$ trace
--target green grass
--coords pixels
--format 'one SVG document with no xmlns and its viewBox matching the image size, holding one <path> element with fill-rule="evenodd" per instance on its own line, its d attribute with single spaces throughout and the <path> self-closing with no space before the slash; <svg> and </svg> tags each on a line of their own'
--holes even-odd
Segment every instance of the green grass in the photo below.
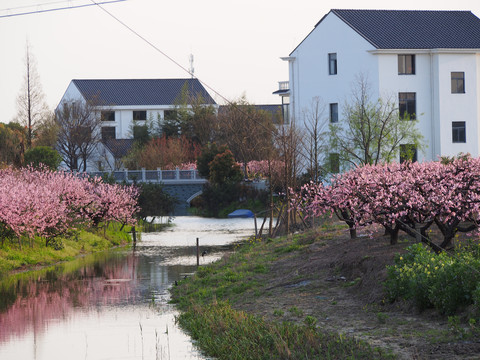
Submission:
<svg viewBox="0 0 480 360">
<path fill-rule="evenodd" d="M 11 243 L 5 242 L 3 246 L 0 245 L 0 278 L 7 275 L 14 270 L 23 269 L 27 270 L 37 265 L 44 266 L 50 265 L 62 261 L 69 261 L 83 254 L 92 253 L 102 251 L 115 246 L 125 245 L 131 242 L 130 228 L 126 226 L 121 232 L 119 224 L 110 224 L 107 228 L 84 230 L 79 231 L 67 237 L 60 237 L 56 239 L 56 248 L 49 246 L 45 246 L 45 239 L 37 237 L 29 244 L 26 240 L 21 249 L 17 243 Z"/>
<path fill-rule="evenodd" d="M 192 338 L 196 340 L 198 345 L 205 353 L 218 359 L 227 359 L 231 360 L 242 359 L 360 359 L 388 358 L 381 351 L 373 349 L 368 345 L 349 337 L 317 331 L 315 327 L 315 319 L 305 318 L 305 325 L 298 325 L 287 322 L 267 322 L 263 318 L 232 309 L 228 302 L 219 301 L 200 306 L 193 305 L 179 316 L 180 325 L 187 328 Z"/>
<path fill-rule="evenodd" d="M 236 248 L 234 253 L 228 257 L 210 265 L 200 267 L 194 276 L 181 281 L 178 286 L 171 288 L 172 300 L 182 312 L 179 318 L 180 325 L 189 332 L 206 355 L 221 359 L 383 359 L 393 358 L 382 350 L 373 349 L 368 344 L 340 334 L 324 332 L 316 327 L 317 320 L 310 316 L 304 317 L 303 311 L 295 306 L 288 309 L 273 309 L 273 315 L 281 321 L 286 312 L 297 319 L 299 323 L 273 321 L 237 310 L 233 305 L 252 300 L 261 295 L 267 296 L 268 274 L 274 261 L 282 257 L 289 257 L 294 251 L 302 251 L 317 240 L 301 235 L 290 239 L 284 238 L 259 241 L 251 239 Z"/>
</svg>

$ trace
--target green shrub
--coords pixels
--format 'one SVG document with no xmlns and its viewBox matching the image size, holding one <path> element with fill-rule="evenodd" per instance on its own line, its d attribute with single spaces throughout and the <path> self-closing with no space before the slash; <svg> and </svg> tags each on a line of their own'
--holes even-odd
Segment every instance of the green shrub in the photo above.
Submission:
<svg viewBox="0 0 480 360">
<path fill-rule="evenodd" d="M 36 168 L 40 167 L 42 165 L 52 170 L 56 170 L 59 166 L 62 160 L 62 158 L 58 152 L 58 151 L 47 146 L 37 146 L 26 151 L 24 156 L 25 164 L 30 165 Z"/>
<path fill-rule="evenodd" d="M 445 252 L 438 254 L 432 253 L 430 249 L 421 244 L 415 244 L 407 248 L 407 253 L 401 256 L 397 255 L 395 265 L 387 267 L 387 278 L 385 285 L 387 296 L 391 301 L 401 298 L 414 301 L 419 309 L 434 307 L 442 313 L 450 315 L 462 308 L 475 303 L 480 303 L 480 293 L 477 294 L 480 277 L 480 256 L 478 244 L 471 244 L 458 250 L 451 256 Z"/>
</svg>

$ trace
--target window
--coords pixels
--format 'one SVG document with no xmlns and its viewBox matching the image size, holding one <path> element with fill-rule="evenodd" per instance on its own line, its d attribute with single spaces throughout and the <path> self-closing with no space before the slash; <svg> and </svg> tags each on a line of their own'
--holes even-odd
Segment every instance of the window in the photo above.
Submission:
<svg viewBox="0 0 480 360">
<path fill-rule="evenodd" d="M 452 142 L 455 143 L 466 143 L 466 126 L 464 121 L 459 121 L 461 122 L 452 122 Z"/>
<path fill-rule="evenodd" d="M 282 96 L 282 108 L 283 124 L 289 124 L 290 114 L 290 97 L 288 96 Z"/>
<path fill-rule="evenodd" d="M 145 111 L 133 111 L 133 120 L 136 121 L 143 121 L 147 120 L 147 112 Z"/>
<path fill-rule="evenodd" d="M 283 124 L 289 124 L 289 120 L 290 116 L 289 111 L 289 104 L 284 104 L 283 103 L 282 108 Z"/>
<path fill-rule="evenodd" d="M 338 153 L 331 153 L 329 154 L 329 158 L 330 172 L 333 173 L 339 173 L 340 171 L 340 158 Z"/>
<path fill-rule="evenodd" d="M 338 121 L 338 103 L 331 103 L 330 106 L 330 122 L 333 123 L 337 123 Z"/>
<path fill-rule="evenodd" d="M 113 111 L 102 111 L 101 114 L 101 120 L 104 121 L 115 121 L 115 112 Z"/>
<path fill-rule="evenodd" d="M 401 118 L 403 118 L 411 120 L 415 119 L 416 109 L 416 93 L 407 92 L 405 93 L 399 93 L 399 114 Z"/>
<path fill-rule="evenodd" d="M 106 126 L 101 128 L 101 132 L 102 140 L 105 141 L 109 139 L 115 139 L 116 137 L 116 127 Z"/>
<path fill-rule="evenodd" d="M 465 93 L 465 79 L 464 72 L 451 72 L 451 93 Z"/>
<path fill-rule="evenodd" d="M 417 152 L 416 145 L 412 144 L 404 144 L 400 145 L 400 163 L 406 162 L 407 161 L 416 162 L 417 160 Z"/>
<path fill-rule="evenodd" d="M 398 55 L 398 74 L 400 75 L 404 75 L 415 74 L 415 55 Z"/>
<path fill-rule="evenodd" d="M 336 75 L 337 73 L 337 54 L 335 53 L 330 53 L 328 54 L 329 66 L 329 75 Z"/>
</svg>

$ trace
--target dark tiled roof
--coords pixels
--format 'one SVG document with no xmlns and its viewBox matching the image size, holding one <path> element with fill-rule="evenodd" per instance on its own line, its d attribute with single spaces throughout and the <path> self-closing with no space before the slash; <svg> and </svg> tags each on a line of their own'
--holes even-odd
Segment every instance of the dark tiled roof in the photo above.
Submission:
<svg viewBox="0 0 480 360">
<path fill-rule="evenodd" d="M 251 104 L 253 105 L 245 105 L 248 107 L 252 107 L 257 111 L 261 110 L 264 111 L 269 112 L 273 115 L 277 114 L 278 112 L 282 113 L 282 105 L 271 104 L 265 105 L 255 105 Z M 225 114 L 228 110 L 230 106 L 228 105 L 221 105 L 220 107 L 219 105 L 218 113 L 221 114 Z M 244 108 L 246 106 L 244 105 L 236 105 L 240 108 Z"/>
<path fill-rule="evenodd" d="M 268 112 L 269 112 L 273 115 L 272 116 L 278 113 L 279 111 L 281 114 L 282 110 L 282 106 L 281 105 L 273 104 L 270 104 L 266 105 L 255 105 L 255 108 L 258 110 L 262 110 Z"/>
<path fill-rule="evenodd" d="M 102 104 L 110 106 L 138 105 L 142 106 L 155 105 L 175 105 L 182 93 L 182 89 L 186 86 L 192 95 L 201 94 L 206 104 L 215 104 L 215 102 L 203 86 L 198 79 L 113 79 L 109 80 L 101 79 L 78 80 L 72 80 L 81 93 L 86 99 L 95 99 Z"/>
<path fill-rule="evenodd" d="M 448 48 L 456 49 L 463 48 L 471 49 L 480 47 L 480 20 L 470 11 L 422 11 L 400 10 L 341 10 L 336 9 L 330 10 L 378 49 L 425 49 Z M 317 26 L 321 23 L 323 19 L 316 25 Z"/>
<path fill-rule="evenodd" d="M 109 139 L 103 142 L 106 148 L 111 152 L 114 157 L 114 158 L 119 159 L 127 155 L 131 148 L 133 144 L 134 140 L 132 139 Z"/>
<path fill-rule="evenodd" d="M 271 114 L 271 118 L 274 124 L 279 124 L 283 123 L 283 118 L 282 105 L 271 104 L 267 105 L 255 105 L 256 110 L 261 110 L 267 112 Z"/>
<path fill-rule="evenodd" d="M 288 89 L 281 89 L 276 91 L 275 91 L 271 94 L 286 94 L 290 92 L 290 90 Z"/>
<path fill-rule="evenodd" d="M 282 105 L 270 104 L 266 105 L 246 105 L 248 108 L 252 109 L 252 108 L 256 111 L 264 111 L 271 114 L 271 118 L 274 124 L 275 123 L 280 123 L 283 115 L 282 114 Z M 229 105 L 221 105 L 218 109 L 218 114 L 223 116 L 226 115 L 230 107 Z M 239 108 L 245 108 L 245 105 L 241 105 L 240 104 Z"/>
</svg>

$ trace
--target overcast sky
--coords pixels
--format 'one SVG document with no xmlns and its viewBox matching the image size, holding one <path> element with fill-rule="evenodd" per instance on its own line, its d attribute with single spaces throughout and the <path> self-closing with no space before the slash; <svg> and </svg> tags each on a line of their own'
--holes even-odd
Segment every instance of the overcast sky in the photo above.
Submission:
<svg viewBox="0 0 480 360">
<path fill-rule="evenodd" d="M 195 75 L 224 97 L 231 100 L 245 94 L 249 102 L 257 104 L 280 103 L 279 97 L 271 94 L 278 88 L 278 81 L 288 80 L 288 65 L 279 58 L 287 56 L 331 8 L 379 9 L 470 10 L 480 18 L 480 0 L 404 0 L 400 2 L 388 2 L 384 0 L 242 0 L 127 0 L 102 6 L 185 68 L 189 68 L 189 55 L 193 53 Z M 27 38 L 36 61 L 42 87 L 48 106 L 55 108 L 72 79 L 186 78 L 190 75 L 136 36 L 97 6 L 19 16 L 1 17 L 10 14 L 93 3 L 91 0 L 0 0 L 0 122 L 10 122 L 16 114 L 16 99 L 22 85 L 25 72 L 25 50 Z M 213 91 L 208 90 L 218 103 L 224 102 Z"/>
</svg>

